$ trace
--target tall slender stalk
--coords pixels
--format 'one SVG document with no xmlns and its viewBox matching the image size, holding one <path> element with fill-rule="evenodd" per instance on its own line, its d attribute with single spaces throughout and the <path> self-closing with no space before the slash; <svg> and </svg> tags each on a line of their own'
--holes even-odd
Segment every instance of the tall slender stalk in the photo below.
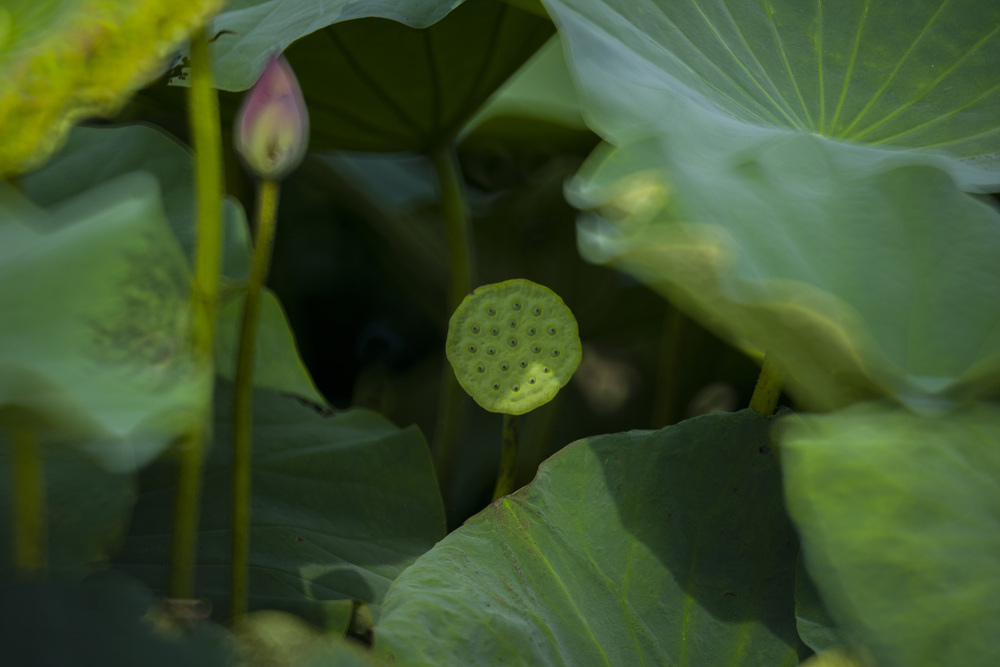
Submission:
<svg viewBox="0 0 1000 667">
<path fill-rule="evenodd" d="M 493 495 L 494 501 L 510 493 L 514 487 L 521 428 L 521 415 L 515 415 L 503 414 L 501 455 L 498 476 Z"/>
<path fill-rule="evenodd" d="M 434 151 L 431 156 L 440 185 L 442 210 L 445 224 L 449 255 L 451 282 L 449 288 L 449 312 L 453 312 L 472 289 L 475 271 L 475 261 L 472 231 L 468 218 L 468 208 L 460 175 L 457 157 L 453 146 L 448 145 Z"/>
<path fill-rule="evenodd" d="M 9 428 L 13 446 L 13 523 L 15 558 L 15 566 L 21 575 L 29 579 L 40 578 L 47 570 L 47 559 L 44 469 L 42 451 L 37 432 L 29 426 L 19 425 Z"/>
<path fill-rule="evenodd" d="M 199 364 L 210 368 L 209 377 L 214 377 L 213 353 L 222 247 L 222 208 L 223 190 L 221 145 L 218 100 L 212 79 L 207 32 L 203 30 L 192 37 L 190 48 L 191 76 L 189 96 L 189 119 L 195 152 L 195 171 L 198 218 L 198 231 L 191 296 L 191 320 L 193 349 Z M 206 443 L 211 439 L 212 410 L 211 386 L 206 400 L 207 408 L 201 427 L 183 437 L 178 448 L 178 482 L 175 503 L 172 545 L 168 589 L 170 596 L 176 598 L 193 597 L 197 542 L 197 533 Z"/>
<path fill-rule="evenodd" d="M 264 180 L 258 185 L 255 219 L 256 235 L 250 275 L 247 287 L 242 320 L 234 391 L 232 497 L 231 585 L 230 616 L 235 620 L 247 613 L 249 596 L 249 568 L 251 493 L 251 468 L 252 446 L 251 439 L 253 374 L 259 316 L 263 289 L 270 263 L 275 233 L 279 193 L 278 181 Z"/>
<path fill-rule="evenodd" d="M 449 312 L 454 311 L 473 287 L 475 271 L 475 258 L 472 231 L 468 219 L 467 206 L 454 147 L 450 145 L 444 145 L 430 154 L 440 185 L 442 210 L 446 231 L 450 261 Z M 450 366 L 446 363 L 443 370 L 441 399 L 438 416 L 434 447 L 435 465 L 442 491 L 446 493 L 450 486 L 450 481 L 465 402 L 465 393 L 458 383 Z"/>
<path fill-rule="evenodd" d="M 673 424 L 677 421 L 679 412 L 677 408 L 679 376 L 680 340 L 684 322 L 684 314 L 671 304 L 665 316 L 662 333 L 660 355 L 654 397 L 652 420 L 653 429 Z"/>
<path fill-rule="evenodd" d="M 782 391 L 782 380 L 774 366 L 771 354 L 765 354 L 760 375 L 749 404 L 750 408 L 765 416 L 773 415 Z"/>
</svg>

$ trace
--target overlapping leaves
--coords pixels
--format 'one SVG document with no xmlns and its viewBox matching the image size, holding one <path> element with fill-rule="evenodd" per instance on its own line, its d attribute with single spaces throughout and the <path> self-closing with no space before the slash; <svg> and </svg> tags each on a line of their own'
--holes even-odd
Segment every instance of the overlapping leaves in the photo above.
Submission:
<svg viewBox="0 0 1000 667">
<path fill-rule="evenodd" d="M 1000 494 L 1000 413 L 995 406 L 978 404 L 944 416 L 917 416 L 879 405 L 860 405 L 841 413 L 790 420 L 781 441 L 789 510 L 801 535 L 806 564 L 831 612 L 852 642 L 870 648 L 882 665 L 991 665 L 1000 653 L 1000 645 L 995 630 L 1000 620 Z"/>
<path fill-rule="evenodd" d="M 796 634 L 792 598 L 797 544 L 782 505 L 779 471 L 769 448 L 769 420 L 751 411 L 702 417 L 659 431 L 609 435 L 573 443 L 544 464 L 532 485 L 495 503 L 439 543 L 393 583 L 375 629 L 377 651 L 407 665 L 470 664 L 686 664 L 797 665 L 801 645 Z"/>
<path fill-rule="evenodd" d="M 914 404 L 932 397 L 990 393 L 1000 345 L 996 328 L 1000 278 L 994 257 L 1000 250 L 997 213 L 956 188 L 987 190 L 999 184 L 990 157 L 1000 149 L 1000 135 L 985 117 L 1000 112 L 1000 78 L 988 62 L 1000 45 L 994 3 L 920 4 L 854 3 L 820 15 L 790 2 L 748 3 L 702 2 L 633 4 L 609 0 L 552 0 L 547 5 L 559 24 L 587 108 L 597 129 L 620 148 L 596 154 L 571 191 L 578 206 L 597 209 L 608 224 L 590 219 L 581 226 L 581 249 L 592 261 L 609 262 L 653 284 L 745 350 L 757 356 L 770 349 L 797 399 L 809 407 L 827 409 L 873 395 L 892 394 Z M 841 22 L 861 17 L 844 38 Z"/>
<path fill-rule="evenodd" d="M 135 173 L 111 181 L 44 213 L 11 192 L 6 195 L 0 215 L 0 235 L 3 239 L 0 274 L 0 405 L 26 416 L 29 427 L 58 440 L 83 445 L 110 470 L 129 471 L 150 461 L 180 434 L 197 424 L 209 397 L 210 375 L 193 357 L 187 335 L 188 278 L 186 262 L 161 210 L 159 185 L 149 174 Z"/>
<path fill-rule="evenodd" d="M 553 34 L 552 23 L 494 0 L 469 0 L 429 28 L 420 30 L 390 20 L 375 18 L 333 24 L 296 43 L 287 53 L 303 88 L 314 125 L 312 147 L 346 150 L 426 152 L 455 137 L 475 111 L 505 81 Z"/>
<path fill-rule="evenodd" d="M 248 89 L 257 79 L 273 53 L 282 51 L 296 40 L 335 23 L 361 18 L 378 17 L 401 23 L 414 28 L 423 28 L 435 23 L 460 4 L 463 0 L 419 0 L 403 3 L 386 0 L 370 0 L 363 2 L 344 0 L 232 0 L 213 22 L 217 37 L 214 43 L 214 68 L 217 78 L 216 85 L 223 90 L 238 91 Z M 183 83 L 183 79 L 178 78 L 175 83 Z"/>
<path fill-rule="evenodd" d="M 430 548 L 444 534 L 444 514 L 425 440 L 416 428 L 398 429 L 381 416 L 365 410 L 353 410 L 325 418 L 293 399 L 264 390 L 255 394 L 253 435 L 254 453 L 250 567 L 250 608 L 292 611 L 319 625 L 343 632 L 353 599 L 363 600 L 377 609 L 390 582 L 418 556 Z M 224 609 L 228 587 L 230 478 L 232 405 L 228 390 L 221 392 L 216 401 L 215 443 L 207 461 L 198 540 L 199 550 L 196 583 L 198 593 L 212 600 L 216 609 Z M 165 463 L 150 467 L 142 477 L 140 495 L 125 548 L 115 559 L 115 566 L 143 580 L 155 590 L 165 590 L 175 483 L 174 467 Z M 394 480 L 391 492 L 386 489 L 385 479 Z"/>
<path fill-rule="evenodd" d="M 120 176 L 138 172 L 149 172 L 155 176 L 162 191 L 163 208 L 175 236 L 189 257 L 193 258 L 196 233 L 192 172 L 193 161 L 189 152 L 174 139 L 149 127 L 124 126 L 112 128 L 78 128 L 70 134 L 66 146 L 41 169 L 25 176 L 22 181 L 25 192 L 40 206 L 61 206 L 73 197 Z M 250 254 L 249 231 L 242 208 L 233 198 L 225 201 L 225 239 L 223 260 L 224 288 L 221 298 L 216 351 L 217 372 L 224 378 L 233 379 L 235 370 L 236 346 L 244 292 L 242 284 L 247 278 Z M 297 351 L 289 325 L 274 294 L 267 291 L 262 309 L 254 385 L 297 394 L 322 405 L 325 401 L 316 389 Z"/>
<path fill-rule="evenodd" d="M 618 225 L 594 218 L 580 222 L 580 247 L 586 258 L 623 267 L 658 288 L 743 348 L 758 354 L 770 349 L 799 401 L 812 408 L 830 409 L 875 395 L 891 394 L 916 404 L 933 397 L 995 393 L 992 371 L 1000 360 L 1000 265 L 994 260 L 1000 250 L 1000 216 L 994 207 L 958 191 L 944 172 L 926 166 L 885 166 L 875 169 L 845 169 L 824 139 L 790 135 L 761 145 L 757 150 L 717 159 L 705 156 L 694 166 L 666 140 L 652 140 L 612 152 L 579 188 L 577 201 L 603 201 L 605 215 L 624 217 Z"/>
</svg>

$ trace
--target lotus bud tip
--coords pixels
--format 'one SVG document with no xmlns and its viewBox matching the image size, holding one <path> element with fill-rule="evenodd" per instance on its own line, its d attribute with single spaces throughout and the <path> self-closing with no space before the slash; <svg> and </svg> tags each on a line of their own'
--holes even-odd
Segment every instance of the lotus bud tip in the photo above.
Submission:
<svg viewBox="0 0 1000 667">
<path fill-rule="evenodd" d="M 279 54 L 272 58 L 258 80 L 245 97 L 237 115 L 235 127 L 235 149 L 249 170 L 260 178 L 270 180 L 281 180 L 297 167 L 304 157 L 308 145 L 309 127 L 308 111 L 299 85 L 292 68 L 284 57 Z"/>
</svg>

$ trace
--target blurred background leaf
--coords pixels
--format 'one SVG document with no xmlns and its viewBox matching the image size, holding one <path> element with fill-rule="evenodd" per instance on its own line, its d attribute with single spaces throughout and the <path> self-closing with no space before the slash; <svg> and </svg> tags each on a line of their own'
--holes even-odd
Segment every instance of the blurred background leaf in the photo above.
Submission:
<svg viewBox="0 0 1000 667">
<path fill-rule="evenodd" d="M 444 515 L 426 443 L 417 428 L 398 429 L 382 417 L 365 409 L 324 416 L 293 398 L 262 390 L 255 393 L 253 438 L 254 453 L 250 567 L 250 608 L 290 611 L 319 626 L 343 632 L 351 612 L 350 600 L 364 600 L 376 611 L 389 584 L 406 567 L 444 535 Z M 228 587 L 231 432 L 232 411 L 230 390 L 223 384 L 216 399 L 215 443 L 207 460 L 198 541 L 197 593 L 212 601 L 214 609 L 224 610 Z M 114 567 L 139 578 L 159 592 L 166 589 L 170 531 L 175 485 L 174 465 L 165 460 L 145 471 L 140 480 L 140 494 L 124 549 L 115 557 Z"/>
<path fill-rule="evenodd" d="M 47 562 L 39 565 L 55 580 L 62 582 L 79 580 L 90 574 L 107 568 L 112 554 L 120 548 L 124 540 L 136 494 L 136 481 L 133 475 L 108 471 L 90 456 L 65 442 L 49 438 L 43 442 L 41 458 L 44 463 L 45 512 L 47 527 L 44 547 Z M 11 517 L 15 516 L 15 505 L 18 501 L 10 491 L 14 486 L 9 481 L 15 478 L 14 447 L 6 429 L 0 429 L 0 479 L 4 480 L 4 492 L 0 494 L 0 579 L 4 585 L 17 579 L 13 559 L 15 548 Z M 9 416 L 4 408 L 0 408 L 0 421 Z"/>
<path fill-rule="evenodd" d="M 0 590 L 0 663 L 7 665 L 103 665 L 109 667 L 132 667 L 139 664 L 155 667 L 173 667 L 180 665 L 195 667 L 223 667 L 234 663 L 234 645 L 226 630 L 197 615 L 179 615 L 175 613 L 184 606 L 171 607 L 169 601 L 156 601 L 150 591 L 134 580 L 119 574 L 106 573 L 77 584 L 25 583 L 7 586 Z"/>
<path fill-rule="evenodd" d="M 214 69 L 217 87 L 223 90 L 236 91 L 249 89 L 260 75 L 272 55 L 285 49 L 294 41 L 335 23 L 369 17 L 381 17 L 416 28 L 424 28 L 439 21 L 464 0 L 412 0 L 402 3 L 391 0 L 367 0 L 360 2 L 347 0 L 231 0 L 212 22 L 217 38 L 213 44 Z M 172 80 L 178 84 L 186 84 L 186 77 L 180 73 Z"/>
<path fill-rule="evenodd" d="M 23 191 L 34 203 L 44 207 L 54 206 L 117 177 L 139 171 L 154 175 L 161 189 L 164 210 L 173 231 L 189 260 L 193 262 L 196 237 L 196 213 L 193 175 L 194 161 L 191 149 L 156 127 L 140 125 L 78 127 L 69 133 L 66 144 L 39 169 L 23 175 L 18 181 Z M 242 206 L 232 197 L 225 199 L 225 238 L 223 264 L 223 274 L 232 281 L 245 281 L 249 270 L 249 232 Z"/>
<path fill-rule="evenodd" d="M 175 235 L 191 262 L 194 256 L 196 214 L 192 173 L 194 167 L 190 150 L 168 135 L 151 127 L 139 126 L 77 128 L 70 133 L 68 142 L 44 167 L 21 178 L 23 189 L 37 204 L 45 206 L 61 205 L 72 197 L 120 176 L 136 172 L 147 172 L 155 176 L 162 190 L 164 209 Z M 232 380 L 234 374 L 236 349 L 244 283 L 247 279 L 250 256 L 250 234 L 242 206 L 232 197 L 225 199 L 225 242 L 223 248 L 223 286 L 219 316 L 220 324 L 216 342 L 216 370 L 221 377 Z M 319 404 L 325 404 L 298 354 L 293 336 L 281 307 L 272 292 L 265 299 L 261 319 L 254 382 L 256 386 L 297 394 Z"/>
<path fill-rule="evenodd" d="M 495 0 L 467 0 L 447 16 L 426 29 L 416 29 L 388 19 L 371 18 L 335 23 L 294 44 L 286 53 L 303 87 L 313 125 L 311 148 L 329 149 L 428 153 L 454 138 L 481 104 L 551 36 L 555 27 L 548 21 Z"/>
<path fill-rule="evenodd" d="M 799 636 L 803 642 L 818 654 L 831 649 L 848 645 L 829 613 L 816 586 L 805 567 L 801 552 L 800 553 L 795 574 L 795 598 L 796 624 Z"/>
<path fill-rule="evenodd" d="M 0 9 L 0 24 L 3 36 L 0 53 L 0 177 L 8 177 L 41 164 L 64 139 L 72 125 L 88 117 L 114 115 L 139 87 L 159 76 L 172 52 L 186 41 L 188 33 L 199 26 L 225 3 L 221 0 L 200 0 L 179 4 L 165 0 L 54 0 L 46 2 L 31 0 L 8 0 Z"/>
<path fill-rule="evenodd" d="M 1000 132 L 994 120 L 1000 112 L 1000 73 L 994 65 L 1000 53 L 1000 6 L 990 0 L 966 0 L 948 3 L 927 0 L 906 4 L 852 0 L 832 8 L 818 4 L 806 8 L 794 0 L 749 3 L 730 0 L 682 4 L 659 0 L 639 5 L 623 0 L 544 0 L 568 47 L 569 61 L 595 129 L 615 145 L 650 134 L 663 134 L 680 143 L 685 136 L 704 151 L 716 145 L 731 153 L 758 142 L 760 138 L 795 132 L 828 137 L 855 160 L 874 161 L 891 152 L 903 152 L 916 161 L 926 160 L 918 153 L 941 154 L 969 187 L 996 188 L 1000 183 Z M 853 143 L 870 147 L 861 151 Z"/>
<path fill-rule="evenodd" d="M 188 266 L 164 216 L 157 181 L 148 174 L 135 173 L 106 182 L 45 212 L 37 210 L 25 217 L 26 204 L 12 192 L 4 192 L 0 217 L 3 252 L 0 273 L 0 406 L 21 411 L 37 433 L 85 448 L 110 471 L 132 471 L 158 456 L 175 438 L 192 428 L 206 412 L 211 377 L 195 360 L 188 341 Z"/>
<path fill-rule="evenodd" d="M 1000 470 L 1000 411 L 995 405 L 973 404 L 949 414 L 920 417 L 883 404 L 862 404 L 834 414 L 796 417 L 782 422 L 781 448 L 788 508 L 802 539 L 805 563 L 837 625 L 855 645 L 869 648 L 881 666 L 992 665 L 1000 653 L 1000 641 L 995 630 L 1000 619 L 1000 496 L 996 483 Z"/>
<path fill-rule="evenodd" d="M 753 152 L 693 162 L 663 139 L 640 142 L 596 156 L 573 187 L 577 205 L 597 208 L 598 215 L 585 216 L 580 223 L 580 248 L 587 259 L 620 267 L 662 291 L 678 305 L 744 350 L 760 356 L 768 349 L 788 382 L 790 393 L 806 408 L 827 410 L 886 393 L 915 405 L 945 396 L 967 398 L 996 394 L 995 370 L 1000 352 L 1000 312 L 994 306 L 1000 298 L 1000 215 L 993 205 L 958 190 L 946 173 L 932 167 L 901 165 L 889 158 L 873 169 L 850 168 L 839 162 L 826 141 L 802 135 L 771 141 Z"/>
</svg>

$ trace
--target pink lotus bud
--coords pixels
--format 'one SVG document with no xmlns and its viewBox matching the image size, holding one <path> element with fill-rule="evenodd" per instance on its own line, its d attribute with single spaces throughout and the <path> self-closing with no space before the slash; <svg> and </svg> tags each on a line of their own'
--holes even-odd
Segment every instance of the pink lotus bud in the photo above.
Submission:
<svg viewBox="0 0 1000 667">
<path fill-rule="evenodd" d="M 261 178 L 269 180 L 279 180 L 285 177 L 301 163 L 308 145 L 309 125 L 308 112 L 297 80 L 287 60 L 279 55 L 271 60 L 259 79 L 244 99 L 236 118 L 235 135 L 235 148 L 250 171 Z"/>
</svg>

